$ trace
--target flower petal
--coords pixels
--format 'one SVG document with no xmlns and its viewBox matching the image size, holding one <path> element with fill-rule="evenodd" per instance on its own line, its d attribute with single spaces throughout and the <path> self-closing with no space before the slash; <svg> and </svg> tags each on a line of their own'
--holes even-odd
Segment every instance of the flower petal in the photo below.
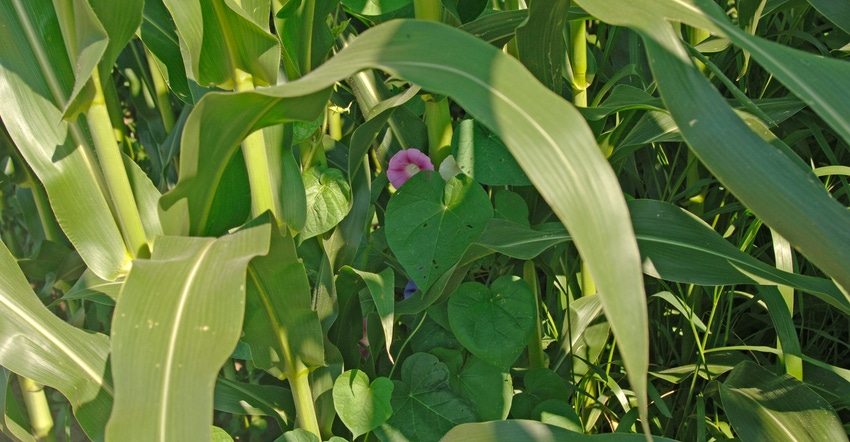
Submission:
<svg viewBox="0 0 850 442">
<path fill-rule="evenodd" d="M 390 182 L 396 189 L 400 188 L 413 174 L 409 173 L 408 166 L 412 164 L 416 166 L 421 170 L 434 170 L 434 166 L 431 162 L 429 157 L 417 149 L 413 148 L 402 150 L 397 153 L 390 159 L 387 171 L 387 175 Z"/>
<path fill-rule="evenodd" d="M 411 278 L 406 285 L 405 289 L 404 290 L 404 299 L 406 299 L 413 295 L 418 289 L 417 285 L 415 283 Z"/>
</svg>

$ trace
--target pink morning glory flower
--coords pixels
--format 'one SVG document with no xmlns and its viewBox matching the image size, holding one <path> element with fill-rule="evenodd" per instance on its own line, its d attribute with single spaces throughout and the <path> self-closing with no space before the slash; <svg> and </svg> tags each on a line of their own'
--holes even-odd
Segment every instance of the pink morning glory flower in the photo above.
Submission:
<svg viewBox="0 0 850 442">
<path fill-rule="evenodd" d="M 429 157 L 417 149 L 411 148 L 412 149 L 401 150 L 392 157 L 389 162 L 387 173 L 390 183 L 397 189 L 401 187 L 407 180 L 421 170 L 434 170 L 434 166 L 431 162 Z"/>
</svg>

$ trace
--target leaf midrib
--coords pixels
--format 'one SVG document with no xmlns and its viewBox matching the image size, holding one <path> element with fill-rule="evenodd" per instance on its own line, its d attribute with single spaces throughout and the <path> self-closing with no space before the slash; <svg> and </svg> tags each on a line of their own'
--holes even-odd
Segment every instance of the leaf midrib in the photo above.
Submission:
<svg viewBox="0 0 850 442">
<path fill-rule="evenodd" d="M 192 291 L 195 280 L 197 279 L 201 269 L 205 263 L 205 259 L 216 242 L 210 240 L 199 252 L 195 263 L 192 267 L 186 278 L 178 298 L 178 304 L 175 312 L 173 325 L 166 350 L 166 358 L 164 363 L 162 393 L 162 399 L 159 423 L 159 428 L 160 440 L 164 442 L 167 441 L 167 429 L 170 427 L 166 424 L 169 415 L 168 411 L 170 402 L 169 398 L 171 391 L 170 387 L 172 374 L 179 334 L 186 305 Z"/>
<path fill-rule="evenodd" d="M 0 293 L 0 302 L 58 348 L 80 367 L 92 380 L 111 396 L 113 396 L 113 391 L 111 386 L 105 383 L 103 377 L 80 356 L 69 347 L 65 343 L 62 339 L 43 326 L 40 321 L 30 315 L 9 297 L 5 291 Z"/>
</svg>

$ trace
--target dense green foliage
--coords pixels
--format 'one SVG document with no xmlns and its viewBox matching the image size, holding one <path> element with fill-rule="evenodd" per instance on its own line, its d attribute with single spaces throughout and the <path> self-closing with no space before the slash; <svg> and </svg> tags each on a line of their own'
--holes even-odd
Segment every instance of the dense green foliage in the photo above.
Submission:
<svg viewBox="0 0 850 442">
<path fill-rule="evenodd" d="M 850 93 L 850 9 L 832 0 L 381 0 L 53 0 L 0 2 L 0 158 L 3 166 L 0 184 L 0 433 L 15 440 L 467 441 L 560 440 L 846 440 L 850 429 Z"/>
</svg>

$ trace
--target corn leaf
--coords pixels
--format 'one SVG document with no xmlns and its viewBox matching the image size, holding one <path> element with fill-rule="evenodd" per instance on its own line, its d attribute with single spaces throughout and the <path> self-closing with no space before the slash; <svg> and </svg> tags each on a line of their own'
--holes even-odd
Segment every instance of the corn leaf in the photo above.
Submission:
<svg viewBox="0 0 850 442">
<path fill-rule="evenodd" d="M 50 312 L 40 301 L 4 244 L 0 244 L 0 318 L 0 349 L 0 365 L 18 374 L 57 389 L 67 397 L 73 406 L 75 416 L 90 438 L 96 439 L 102 436 L 113 400 L 107 364 L 109 356 L 109 340 L 105 335 L 86 332 L 64 322 Z"/>
<path fill-rule="evenodd" d="M 17 148 L 46 189 L 52 208 L 61 227 L 90 269 L 103 279 L 114 280 L 129 263 L 129 254 L 103 193 L 97 161 L 85 145 L 85 136 L 81 128 L 62 121 L 64 107 L 74 91 L 75 73 L 72 69 L 72 59 L 82 63 L 83 56 L 69 56 L 64 45 L 59 23 L 50 4 L 46 2 L 27 2 L 18 1 L 0 3 L 0 41 L 4 42 L 0 47 L 0 93 L 4 98 L 0 103 L 0 114 Z"/>
<path fill-rule="evenodd" d="M 751 53 L 752 57 L 816 112 L 846 141 L 850 141 L 850 90 L 842 86 L 850 76 L 850 63 L 818 57 L 752 36 L 735 27 L 715 3 L 703 0 L 652 0 L 608 2 L 577 0 L 590 13 L 608 23 L 632 27 L 643 36 L 651 66 L 662 98 L 687 143 L 703 164 L 753 212 L 847 290 L 850 285 L 850 212 L 830 196 L 821 183 L 795 164 L 795 160 L 760 137 L 731 109 L 721 95 L 693 65 L 678 35 L 666 20 L 674 20 L 705 29 L 724 37 Z"/>
<path fill-rule="evenodd" d="M 267 221 L 220 238 L 159 237 L 154 243 L 151 259 L 135 260 L 116 305 L 112 329 L 112 365 L 115 382 L 115 404 L 107 429 L 107 438 L 115 440 L 210 440 L 211 434 L 214 385 L 218 372 L 235 347 L 240 335 L 245 301 L 245 273 L 249 260 L 268 251 L 271 225 Z"/>
</svg>

